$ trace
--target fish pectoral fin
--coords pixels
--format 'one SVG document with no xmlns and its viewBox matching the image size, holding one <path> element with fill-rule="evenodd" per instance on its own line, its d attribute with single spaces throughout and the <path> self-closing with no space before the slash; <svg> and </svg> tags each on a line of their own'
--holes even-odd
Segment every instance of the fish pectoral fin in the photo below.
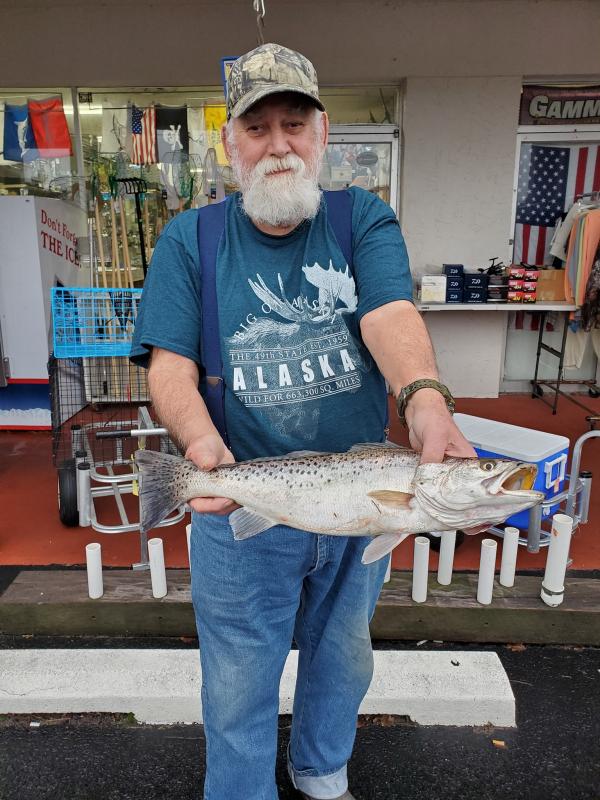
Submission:
<svg viewBox="0 0 600 800">
<path fill-rule="evenodd" d="M 492 525 L 492 523 L 483 523 L 476 526 L 468 528 L 462 528 L 463 532 L 468 535 L 475 535 L 487 531 Z"/>
<path fill-rule="evenodd" d="M 389 553 L 409 535 L 409 533 L 387 533 L 375 537 L 364 550 L 361 560 L 363 564 L 369 564 L 383 557 Z"/>
<path fill-rule="evenodd" d="M 368 496 L 380 503 L 387 506 L 395 508 L 407 508 L 414 496 L 409 493 L 386 490 L 377 491 L 369 492 Z"/>
<path fill-rule="evenodd" d="M 235 540 L 244 540 L 262 532 L 276 525 L 277 523 L 264 517 L 260 514 L 243 507 L 232 512 L 229 517 L 229 522 L 233 531 Z"/>
</svg>

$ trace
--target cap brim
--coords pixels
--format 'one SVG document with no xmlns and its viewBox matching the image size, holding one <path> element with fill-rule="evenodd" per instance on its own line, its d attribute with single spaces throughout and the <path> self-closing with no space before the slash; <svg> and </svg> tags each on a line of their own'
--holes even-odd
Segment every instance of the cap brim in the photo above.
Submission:
<svg viewBox="0 0 600 800">
<path fill-rule="evenodd" d="M 233 108 L 229 116 L 234 118 L 238 118 L 248 111 L 252 106 L 260 100 L 272 94 L 287 92 L 291 92 L 302 95 L 310 99 L 314 105 L 322 111 L 326 110 L 319 98 L 295 85 L 279 84 L 273 85 L 263 86 L 257 87 L 243 96 Z"/>
</svg>

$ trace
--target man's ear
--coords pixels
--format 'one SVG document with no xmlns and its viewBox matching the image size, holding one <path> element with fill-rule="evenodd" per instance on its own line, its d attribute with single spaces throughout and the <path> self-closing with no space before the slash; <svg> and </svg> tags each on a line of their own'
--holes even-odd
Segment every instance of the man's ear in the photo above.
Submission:
<svg viewBox="0 0 600 800">
<path fill-rule="evenodd" d="M 328 142 L 329 128 L 329 120 L 327 112 L 322 112 L 323 125 L 322 126 L 322 136 L 323 134 L 322 146 L 324 150 L 327 146 Z"/>
</svg>

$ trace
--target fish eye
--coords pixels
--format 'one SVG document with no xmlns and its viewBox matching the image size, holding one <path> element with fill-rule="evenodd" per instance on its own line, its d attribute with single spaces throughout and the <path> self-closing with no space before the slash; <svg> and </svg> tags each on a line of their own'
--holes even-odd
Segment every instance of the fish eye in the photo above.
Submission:
<svg viewBox="0 0 600 800">
<path fill-rule="evenodd" d="M 489 460 L 487 461 L 480 462 L 480 468 L 485 471 L 489 472 L 493 471 L 496 465 L 496 461 Z"/>
</svg>

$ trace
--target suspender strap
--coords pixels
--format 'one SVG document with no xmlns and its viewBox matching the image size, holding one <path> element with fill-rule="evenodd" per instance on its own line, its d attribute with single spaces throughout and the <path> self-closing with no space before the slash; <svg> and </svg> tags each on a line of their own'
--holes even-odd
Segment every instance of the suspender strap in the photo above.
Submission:
<svg viewBox="0 0 600 800">
<path fill-rule="evenodd" d="M 352 269 L 353 261 L 352 256 L 353 252 L 352 243 L 352 199 L 349 190 L 331 191 L 327 190 L 323 192 L 327 207 L 328 220 L 333 230 L 339 246 L 350 269 Z"/>
<path fill-rule="evenodd" d="M 202 207 L 198 213 L 197 233 L 200 259 L 201 284 L 201 305 L 202 327 L 201 333 L 202 363 L 205 373 L 205 389 L 203 397 L 212 421 L 227 446 L 229 445 L 225 419 L 223 377 L 217 296 L 216 266 L 219 244 L 224 233 L 226 201 Z"/>
</svg>

